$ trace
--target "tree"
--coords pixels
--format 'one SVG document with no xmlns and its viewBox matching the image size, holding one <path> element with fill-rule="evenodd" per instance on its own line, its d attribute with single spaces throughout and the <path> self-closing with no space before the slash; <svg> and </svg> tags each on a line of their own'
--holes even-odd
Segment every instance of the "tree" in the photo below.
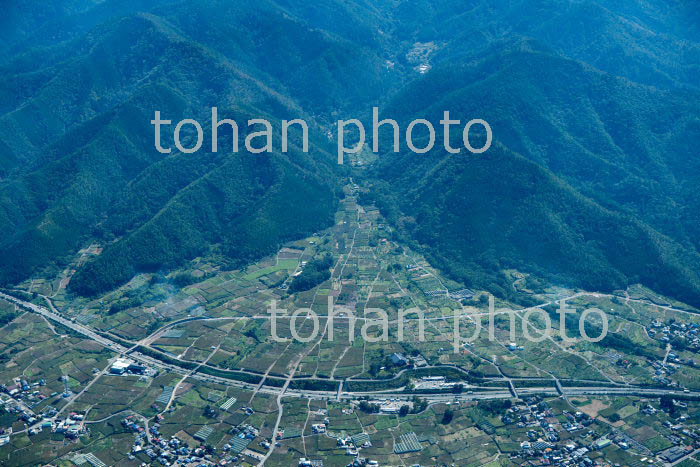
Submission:
<svg viewBox="0 0 700 467">
<path fill-rule="evenodd" d="M 379 405 L 370 403 L 365 400 L 362 400 L 359 405 L 359 409 L 362 411 L 366 413 L 375 413 L 379 412 Z"/>
<path fill-rule="evenodd" d="M 419 413 L 426 409 L 428 405 L 427 401 L 416 396 L 413 400 L 413 408 L 412 413 Z"/>
<path fill-rule="evenodd" d="M 409 405 L 403 405 L 400 407 L 399 414 L 400 417 L 404 417 L 409 413 L 410 409 Z"/>
<path fill-rule="evenodd" d="M 447 425 L 452 421 L 454 414 L 452 410 L 448 408 L 444 413 L 440 424 Z"/>
<path fill-rule="evenodd" d="M 670 414 L 668 415 L 674 416 L 676 415 L 677 409 L 673 399 L 671 397 L 667 396 L 662 396 L 660 399 L 660 406 L 662 410 L 666 411 Z"/>
<path fill-rule="evenodd" d="M 209 405 L 207 405 L 204 409 L 204 416 L 208 418 L 214 418 L 217 416 L 217 412 Z"/>
<path fill-rule="evenodd" d="M 492 400 L 488 401 L 480 401 L 478 404 L 479 408 L 485 412 L 491 415 L 497 415 L 512 407 L 512 402 L 509 400 Z"/>
<path fill-rule="evenodd" d="M 329 270 L 333 263 L 333 259 L 331 255 L 326 254 L 322 258 L 313 260 L 304 267 L 301 274 L 295 277 L 290 285 L 289 290 L 290 293 L 302 292 L 313 288 L 329 279 L 331 275 Z"/>
</svg>

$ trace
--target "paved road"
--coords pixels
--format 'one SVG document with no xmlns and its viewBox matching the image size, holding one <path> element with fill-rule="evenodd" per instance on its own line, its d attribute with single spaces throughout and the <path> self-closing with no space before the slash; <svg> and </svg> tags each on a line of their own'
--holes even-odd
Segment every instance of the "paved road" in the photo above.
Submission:
<svg viewBox="0 0 700 467">
<path fill-rule="evenodd" d="M 191 374 L 191 370 L 173 364 L 169 364 L 135 351 L 134 347 L 128 348 L 94 331 L 88 327 L 65 318 L 59 314 L 46 308 L 0 292 L 0 298 L 4 299 L 71 329 L 119 354 L 128 354 L 130 358 L 152 367 L 197 379 L 255 391 L 257 385 L 215 376 L 198 373 Z M 432 393 L 410 394 L 394 390 L 352 392 L 297 390 L 289 390 L 287 383 L 282 388 L 263 386 L 259 388 L 260 392 L 287 397 L 297 397 L 319 399 L 355 399 L 366 396 L 382 400 L 393 398 L 403 400 L 409 399 L 417 395 L 432 402 L 460 400 L 480 400 L 504 398 L 511 398 L 513 394 L 506 388 L 480 388 L 476 386 L 469 386 L 475 390 L 460 394 L 444 393 Z M 651 397 L 657 397 L 665 395 L 683 398 L 691 397 L 700 399 L 700 391 L 687 392 L 675 389 L 649 388 L 627 386 L 602 385 L 598 386 L 572 387 L 562 387 L 556 388 L 552 386 L 520 388 L 517 389 L 519 396 L 525 396 L 535 394 L 557 394 L 561 392 L 565 396 L 602 395 L 635 395 Z"/>
</svg>

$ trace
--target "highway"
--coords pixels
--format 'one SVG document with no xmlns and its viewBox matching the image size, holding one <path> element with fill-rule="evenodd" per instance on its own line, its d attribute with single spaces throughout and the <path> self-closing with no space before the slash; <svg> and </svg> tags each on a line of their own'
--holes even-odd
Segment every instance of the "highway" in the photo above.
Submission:
<svg viewBox="0 0 700 467">
<path fill-rule="evenodd" d="M 289 389 L 288 384 L 292 378 L 288 378 L 283 387 L 259 385 L 201 373 L 173 364 L 167 363 L 135 351 L 137 344 L 131 347 L 127 347 L 89 328 L 46 308 L 0 292 L 0 298 L 12 303 L 72 330 L 120 355 L 124 355 L 145 365 L 191 378 L 254 391 L 285 397 L 295 397 L 317 399 L 351 400 L 366 397 L 378 400 L 408 400 L 416 396 L 426 399 L 429 403 L 512 398 L 512 391 L 506 388 L 480 387 L 476 385 L 469 385 L 463 392 L 458 394 L 440 391 L 413 393 L 403 392 L 399 389 L 375 391 L 350 391 L 344 390 L 322 391 Z M 517 392 L 520 397 L 537 394 L 573 396 L 604 395 L 635 395 L 645 397 L 671 396 L 681 398 L 700 398 L 700 391 L 686 391 L 675 389 L 655 388 L 601 384 L 597 386 L 573 387 L 552 386 L 534 387 L 518 387 Z"/>
</svg>

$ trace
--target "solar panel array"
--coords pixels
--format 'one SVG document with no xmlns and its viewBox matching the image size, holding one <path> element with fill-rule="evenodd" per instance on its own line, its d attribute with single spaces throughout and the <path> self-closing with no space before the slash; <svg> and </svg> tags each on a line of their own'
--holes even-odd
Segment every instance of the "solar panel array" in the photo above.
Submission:
<svg viewBox="0 0 700 467">
<path fill-rule="evenodd" d="M 107 467 L 107 465 L 96 457 L 94 454 L 91 453 L 89 454 L 84 455 L 85 460 L 90 463 L 93 467 Z"/>
<path fill-rule="evenodd" d="M 184 330 L 182 329 L 181 329 L 172 328 L 167 331 L 160 337 L 165 338 L 180 338 L 184 334 Z"/>
<path fill-rule="evenodd" d="M 361 433 L 354 435 L 351 437 L 353 442 L 356 446 L 361 446 L 365 444 L 366 443 L 371 443 L 370 439 L 369 434 L 365 433 Z"/>
<path fill-rule="evenodd" d="M 231 451 L 235 454 L 239 454 L 246 449 L 248 445 L 253 441 L 246 438 L 241 438 L 237 437 L 232 439 L 230 443 L 232 447 L 231 446 Z"/>
<path fill-rule="evenodd" d="M 168 404 L 173 393 L 175 387 L 167 386 L 163 388 L 163 392 L 155 401 L 163 404 Z"/>
<path fill-rule="evenodd" d="M 199 430 L 195 433 L 194 437 L 203 441 L 206 441 L 209 436 L 213 433 L 214 429 L 212 426 L 204 426 Z"/>
<path fill-rule="evenodd" d="M 415 432 L 410 432 L 403 435 L 399 437 L 400 442 L 395 444 L 394 451 L 397 454 L 402 454 L 404 453 L 421 451 L 422 447 Z"/>
<path fill-rule="evenodd" d="M 235 397 L 232 397 L 229 399 L 220 406 L 220 407 L 222 410 L 226 410 L 230 409 L 237 400 Z"/>
</svg>

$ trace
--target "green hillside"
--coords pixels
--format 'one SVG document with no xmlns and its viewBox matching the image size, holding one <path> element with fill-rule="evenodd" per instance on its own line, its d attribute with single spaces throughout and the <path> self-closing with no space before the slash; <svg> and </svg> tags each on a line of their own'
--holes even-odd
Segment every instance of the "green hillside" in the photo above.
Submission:
<svg viewBox="0 0 700 467">
<path fill-rule="evenodd" d="M 0 42 L 0 189 L 0 282 L 11 285 L 52 266 L 62 266 L 84 244 L 97 240 L 106 250 L 79 270 L 70 287 L 79 294 L 97 294 L 123 283 L 138 272 L 173 268 L 194 257 L 213 252 L 237 266 L 269 253 L 284 240 L 302 237 L 332 223 L 341 179 L 349 174 L 372 191 L 364 196 L 376 201 L 407 240 L 423 249 L 456 279 L 510 294 L 501 270 L 514 267 L 582 287 L 608 290 L 639 281 L 664 293 L 698 304 L 699 292 L 700 205 L 697 148 L 700 137 L 699 87 L 700 33 L 691 1 L 514 0 L 384 1 L 331 1 L 316 5 L 284 0 L 266 0 L 252 4 L 219 0 L 174 1 L 110 0 L 98 2 L 77 0 L 35 10 L 28 2 L 15 2 L 8 10 Z M 485 156 L 449 155 L 438 148 L 426 155 L 384 153 L 369 171 L 334 165 L 334 124 L 340 117 L 368 119 L 373 105 L 405 126 L 416 117 L 438 122 L 446 109 L 457 119 L 484 118 L 494 129 L 494 146 Z M 159 154 L 154 150 L 151 120 L 156 109 L 174 121 L 189 116 L 206 123 L 212 106 L 244 128 L 248 118 L 304 118 L 310 125 L 310 152 L 236 153 Z M 232 142 L 223 135 L 219 146 L 229 148 Z"/>
</svg>

